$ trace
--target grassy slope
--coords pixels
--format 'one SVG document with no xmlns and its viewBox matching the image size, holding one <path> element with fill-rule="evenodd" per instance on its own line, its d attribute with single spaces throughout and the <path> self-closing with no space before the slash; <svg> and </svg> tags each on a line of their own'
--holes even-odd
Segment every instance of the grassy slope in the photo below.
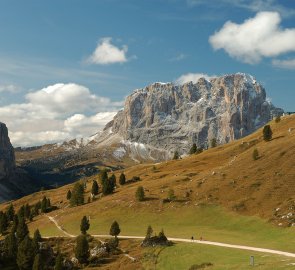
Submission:
<svg viewBox="0 0 295 270">
<path fill-rule="evenodd" d="M 151 224 L 158 232 L 163 227 L 168 236 L 189 237 L 193 235 L 198 238 L 201 234 L 205 239 L 270 248 L 275 248 L 295 252 L 295 227 L 286 229 L 275 227 L 265 221 L 273 219 L 275 223 L 288 224 L 279 216 L 294 211 L 295 192 L 294 175 L 295 132 L 288 134 L 289 127 L 295 127 L 295 116 L 285 117 L 280 123 L 271 123 L 275 138 L 269 142 L 264 142 L 261 137 L 261 130 L 247 137 L 229 144 L 208 150 L 201 154 L 188 157 L 182 160 L 165 162 L 157 165 L 155 171 L 151 165 L 140 165 L 128 168 L 124 171 L 128 178 L 136 175 L 142 178 L 141 182 L 119 187 L 114 195 L 105 197 L 89 204 L 73 208 L 65 208 L 67 204 L 65 197 L 70 185 L 54 190 L 33 194 L 15 202 L 16 207 L 27 202 L 32 204 L 41 198 L 45 194 L 50 197 L 52 202 L 62 209 L 52 213 L 69 232 L 78 233 L 79 225 L 82 215 L 91 216 L 91 233 L 108 233 L 109 227 L 113 220 L 118 220 L 122 230 L 122 234 L 131 235 L 144 235 L 147 225 Z M 29 225 L 32 229 L 39 227 L 42 233 L 48 235 L 57 234 L 53 224 L 48 223 L 47 217 L 41 217 Z M 146 194 L 148 198 L 144 203 L 134 201 L 134 194 L 138 185 L 142 185 L 148 190 Z M 167 190 L 172 187 L 175 191 L 179 201 L 162 205 L 161 200 L 167 196 Z M 259 160 L 253 162 L 252 153 L 254 148 L 258 149 L 260 156 Z M 86 195 L 88 197 L 93 177 L 89 179 Z M 190 194 L 189 198 L 183 197 L 186 192 Z M 281 209 L 277 212 L 273 210 L 277 208 Z"/>
</svg>

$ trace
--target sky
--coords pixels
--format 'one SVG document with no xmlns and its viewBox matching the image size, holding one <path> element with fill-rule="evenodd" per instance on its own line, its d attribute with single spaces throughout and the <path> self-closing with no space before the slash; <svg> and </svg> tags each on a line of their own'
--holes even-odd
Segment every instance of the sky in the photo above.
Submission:
<svg viewBox="0 0 295 270">
<path fill-rule="evenodd" d="M 268 97 L 275 105 L 287 111 L 295 111 L 295 0 L 289 0 L 52 0 L 48 1 L 32 0 L 0 0 L 0 121 L 6 123 L 13 146 L 29 146 L 66 140 L 73 138 L 89 136 L 100 130 L 123 106 L 125 97 L 135 89 L 144 87 L 156 81 L 182 83 L 192 80 L 196 81 L 201 75 L 207 78 L 231 73 L 242 72 L 251 74 L 265 87 Z"/>
</svg>

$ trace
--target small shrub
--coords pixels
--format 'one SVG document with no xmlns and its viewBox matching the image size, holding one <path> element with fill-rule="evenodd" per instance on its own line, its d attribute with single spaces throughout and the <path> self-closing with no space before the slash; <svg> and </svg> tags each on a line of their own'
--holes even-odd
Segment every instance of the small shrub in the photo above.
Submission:
<svg viewBox="0 0 295 270">
<path fill-rule="evenodd" d="M 275 122 L 278 123 L 281 121 L 281 117 L 279 116 L 278 115 L 275 119 Z"/>
<path fill-rule="evenodd" d="M 135 195 L 137 200 L 139 201 L 143 201 L 145 198 L 144 188 L 141 186 L 139 186 L 136 191 L 136 194 Z"/>
<path fill-rule="evenodd" d="M 265 127 L 264 125 L 263 132 L 263 139 L 266 141 L 270 141 L 272 138 L 272 131 L 270 125 L 266 125 Z"/>
<path fill-rule="evenodd" d="M 197 265 L 199 264 L 195 264 L 190 267 L 189 270 L 194 270 L 205 269 L 209 267 L 213 266 L 213 264 L 209 262 L 210 263 L 204 263 Z"/>
<path fill-rule="evenodd" d="M 257 160 L 259 157 L 259 153 L 257 149 L 255 148 L 253 151 L 252 156 L 253 160 Z"/>
</svg>

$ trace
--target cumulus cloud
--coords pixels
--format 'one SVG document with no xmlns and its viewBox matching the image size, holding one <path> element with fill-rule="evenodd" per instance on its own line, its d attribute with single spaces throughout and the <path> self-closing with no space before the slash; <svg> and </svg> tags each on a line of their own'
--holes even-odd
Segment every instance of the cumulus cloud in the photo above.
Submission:
<svg viewBox="0 0 295 270">
<path fill-rule="evenodd" d="M 123 63 L 128 61 L 126 54 L 128 50 L 128 48 L 125 44 L 121 49 L 111 43 L 111 38 L 107 37 L 108 38 L 102 38 L 99 42 L 95 50 L 92 55 L 88 58 L 87 62 L 89 63 L 96 64 L 107 65 L 105 64 Z"/>
<path fill-rule="evenodd" d="M 280 60 L 276 59 L 272 61 L 273 66 L 280 68 L 289 69 L 295 69 L 295 59 L 284 60 Z"/>
<path fill-rule="evenodd" d="M 106 123 L 111 120 L 114 115 L 122 106 L 124 102 L 113 102 L 108 98 L 95 95 L 86 87 L 81 85 L 69 83 L 70 84 L 55 84 L 33 92 L 28 93 L 25 97 L 26 102 L 0 107 L 0 121 L 6 123 L 9 129 L 10 138 L 14 146 L 24 146 L 35 145 L 54 142 L 72 138 L 89 136 L 103 128 Z"/>
<path fill-rule="evenodd" d="M 230 56 L 238 59 L 244 62 L 252 64 L 258 63 L 263 57 L 274 57 L 286 53 L 295 51 L 295 28 L 287 29 L 282 29 L 280 26 L 281 18 L 278 12 L 258 12 L 254 18 L 247 19 L 241 24 L 234 23 L 230 21 L 226 22 L 221 29 L 211 36 L 210 35 L 209 42 L 215 50 L 224 49 Z"/>
<path fill-rule="evenodd" d="M 182 75 L 178 78 L 177 78 L 175 82 L 180 85 L 185 83 L 190 82 L 196 83 L 200 78 L 205 78 L 207 80 L 215 76 L 210 76 L 206 74 L 202 73 L 187 73 Z"/>
</svg>

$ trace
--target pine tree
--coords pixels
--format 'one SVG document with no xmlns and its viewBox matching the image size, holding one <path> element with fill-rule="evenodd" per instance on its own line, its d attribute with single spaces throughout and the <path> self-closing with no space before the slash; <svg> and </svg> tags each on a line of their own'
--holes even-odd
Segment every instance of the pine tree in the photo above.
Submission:
<svg viewBox="0 0 295 270">
<path fill-rule="evenodd" d="M 111 226 L 110 229 L 110 235 L 115 236 L 117 239 L 117 237 L 120 233 L 121 231 L 119 225 L 117 221 L 114 221 Z"/>
<path fill-rule="evenodd" d="M 147 229 L 146 236 L 145 238 L 148 239 L 152 237 L 153 230 L 151 226 L 149 225 Z"/>
<path fill-rule="evenodd" d="M 68 190 L 67 195 L 67 200 L 70 200 L 72 195 L 71 190 Z"/>
<path fill-rule="evenodd" d="M 16 232 L 18 243 L 20 243 L 27 235 L 28 237 L 29 232 L 27 224 L 26 225 L 25 220 L 24 218 L 20 218 L 18 223 Z"/>
<path fill-rule="evenodd" d="M 23 204 L 18 211 L 17 213 L 19 220 L 21 218 L 25 218 L 25 208 Z"/>
<path fill-rule="evenodd" d="M 64 269 L 63 264 L 63 257 L 61 253 L 59 252 L 56 258 L 55 263 L 54 270 L 62 270 Z"/>
<path fill-rule="evenodd" d="M 213 138 L 210 143 L 211 147 L 212 148 L 213 148 L 217 146 L 217 142 L 216 138 Z"/>
<path fill-rule="evenodd" d="M 14 234 L 17 230 L 18 224 L 19 224 L 19 220 L 17 215 L 14 215 L 12 229 L 11 230 Z"/>
<path fill-rule="evenodd" d="M 39 210 L 41 209 L 41 201 L 38 201 L 34 206 L 34 212 L 36 216 L 39 214 Z"/>
<path fill-rule="evenodd" d="M 32 270 L 42 270 L 44 269 L 43 264 L 43 262 L 40 254 L 36 254 L 36 256 L 35 256 Z"/>
<path fill-rule="evenodd" d="M 120 185 L 124 185 L 126 182 L 126 178 L 124 173 L 121 173 L 119 179 L 119 181 Z"/>
<path fill-rule="evenodd" d="M 79 235 L 76 239 L 76 243 L 75 256 L 81 264 L 82 263 L 86 263 L 88 259 L 89 255 L 89 245 L 87 239 L 85 235 Z"/>
<path fill-rule="evenodd" d="M 47 198 L 46 206 L 46 210 L 47 212 L 51 210 L 51 203 L 50 198 Z"/>
<path fill-rule="evenodd" d="M 100 179 L 102 186 L 104 182 L 108 180 L 108 174 L 106 169 L 105 169 L 101 171 L 100 174 Z"/>
<path fill-rule="evenodd" d="M 42 239 L 39 229 L 36 229 L 34 233 L 33 239 L 32 242 L 32 244 L 36 255 L 39 251 L 39 242 L 42 242 Z"/>
<path fill-rule="evenodd" d="M 7 218 L 10 223 L 11 220 L 12 222 L 15 214 L 15 212 L 14 207 L 12 203 L 11 202 L 6 211 Z"/>
<path fill-rule="evenodd" d="M 2 211 L 0 211 L 0 234 L 4 234 L 8 227 L 8 222 L 7 218 L 6 213 L 5 213 Z"/>
<path fill-rule="evenodd" d="M 259 154 L 257 149 L 255 148 L 253 151 L 252 156 L 253 160 L 257 160 L 259 158 Z"/>
<path fill-rule="evenodd" d="M 197 151 L 197 147 L 196 143 L 193 143 L 193 144 L 189 152 L 189 154 L 195 154 Z"/>
<path fill-rule="evenodd" d="M 47 211 L 47 200 L 46 196 L 44 196 L 41 203 L 41 211 L 42 213 L 46 213 Z"/>
<path fill-rule="evenodd" d="M 90 227 L 90 225 L 89 221 L 86 216 L 83 216 L 82 221 L 81 219 L 80 229 L 81 233 L 85 235 L 87 231 Z"/>
<path fill-rule="evenodd" d="M 173 160 L 178 160 L 180 157 L 178 151 L 175 151 L 174 153 Z"/>
<path fill-rule="evenodd" d="M 135 196 L 138 201 L 143 201 L 145 198 L 144 188 L 141 186 L 139 186 L 136 191 L 136 192 Z"/>
<path fill-rule="evenodd" d="M 113 190 L 114 190 L 114 189 L 116 186 L 116 177 L 113 173 L 109 179 L 110 183 L 110 184 Z"/>
<path fill-rule="evenodd" d="M 5 237 L 4 243 L 5 255 L 9 260 L 13 260 L 13 262 L 16 258 L 18 245 L 17 247 L 17 240 L 14 233 L 12 232 Z"/>
<path fill-rule="evenodd" d="M 272 138 L 272 131 L 270 125 L 266 125 L 265 127 L 264 125 L 263 132 L 263 137 L 265 141 L 270 141 Z"/>
<path fill-rule="evenodd" d="M 28 221 L 30 219 L 31 209 L 29 204 L 27 204 L 24 206 L 24 211 L 25 217 Z"/>
<path fill-rule="evenodd" d="M 98 184 L 96 180 L 94 180 L 92 186 L 91 192 L 93 195 L 97 195 L 99 191 L 99 189 Z"/>
<path fill-rule="evenodd" d="M 76 182 L 73 188 L 72 195 L 70 201 L 71 206 L 80 205 L 84 204 L 84 189 L 83 184 L 79 183 L 81 182 Z"/>
<path fill-rule="evenodd" d="M 17 256 L 17 264 L 20 270 L 31 270 L 32 268 L 34 257 L 34 252 L 32 244 L 32 240 L 30 239 L 28 235 L 20 242 L 18 249 Z"/>
</svg>

